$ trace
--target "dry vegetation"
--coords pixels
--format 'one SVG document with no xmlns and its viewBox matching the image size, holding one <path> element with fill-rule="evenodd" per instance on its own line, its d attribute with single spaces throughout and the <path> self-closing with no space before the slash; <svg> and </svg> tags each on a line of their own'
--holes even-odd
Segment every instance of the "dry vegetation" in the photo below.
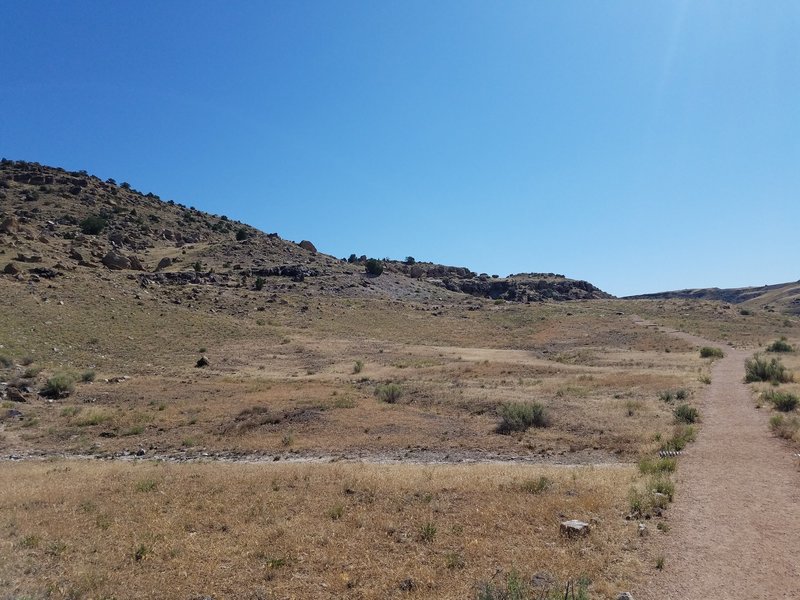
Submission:
<svg viewBox="0 0 800 600">
<path fill-rule="evenodd" d="M 481 581 L 498 581 L 514 569 L 529 579 L 535 574 L 552 585 L 585 577 L 598 597 L 608 597 L 636 577 L 640 544 L 635 523 L 623 519 L 632 468 L 578 469 L 484 465 L 462 466 L 270 465 L 170 464 L 57 461 L 6 465 L 0 472 L 0 529 L 2 533 L 0 595 L 73 598 L 188 598 L 210 596 L 221 598 L 466 598 L 474 595 Z M 559 535 L 559 523 L 565 515 L 580 517 L 594 524 L 591 536 L 573 540 Z"/>
</svg>

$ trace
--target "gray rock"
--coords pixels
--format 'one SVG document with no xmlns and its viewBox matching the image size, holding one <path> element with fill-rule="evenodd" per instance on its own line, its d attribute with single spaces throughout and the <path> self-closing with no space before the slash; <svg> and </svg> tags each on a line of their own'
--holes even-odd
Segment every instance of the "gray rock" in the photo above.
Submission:
<svg viewBox="0 0 800 600">
<path fill-rule="evenodd" d="M 208 358 L 204 355 L 197 361 L 196 366 L 198 368 L 203 368 L 210 365 L 211 364 Z"/>
<path fill-rule="evenodd" d="M 20 272 L 18 267 L 13 263 L 8 263 L 5 267 L 3 271 L 5 274 L 14 275 L 18 274 Z"/>
<path fill-rule="evenodd" d="M 649 530 L 648 529 L 644 523 L 639 523 L 638 526 L 638 533 L 640 537 L 645 537 L 649 534 Z"/>
<path fill-rule="evenodd" d="M 116 270 L 131 269 L 131 263 L 129 259 L 112 251 L 107 253 L 102 259 L 102 263 L 110 270 Z"/>
<path fill-rule="evenodd" d="M 635 600 L 630 592 L 621 592 L 617 598 L 617 600 Z"/>
<path fill-rule="evenodd" d="M 302 248 L 310 252 L 315 253 L 317 252 L 317 250 L 313 243 L 307 240 L 302 240 L 298 245 Z"/>
<path fill-rule="evenodd" d="M 560 528 L 561 534 L 570 537 L 577 537 L 587 536 L 590 532 L 590 527 L 588 523 L 573 519 L 561 523 Z"/>
<path fill-rule="evenodd" d="M 155 271 L 157 272 L 162 270 L 172 265 L 172 261 L 169 257 L 165 257 L 161 259 L 156 267 Z"/>
</svg>

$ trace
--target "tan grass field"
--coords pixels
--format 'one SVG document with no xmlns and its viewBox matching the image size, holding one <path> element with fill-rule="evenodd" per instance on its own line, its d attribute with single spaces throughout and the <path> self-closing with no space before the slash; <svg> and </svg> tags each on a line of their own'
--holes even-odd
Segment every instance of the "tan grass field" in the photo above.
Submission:
<svg viewBox="0 0 800 600">
<path fill-rule="evenodd" d="M 130 464 L 63 460 L 38 463 L 6 464 L 0 470 L 0 525 L 2 529 L 0 589 L 1 597 L 118 598 L 463 598 L 472 597 L 481 581 L 500 581 L 514 569 L 528 579 L 538 573 L 555 586 L 586 576 L 596 597 L 608 597 L 635 579 L 642 566 L 637 555 L 644 540 L 638 537 L 636 521 L 625 521 L 628 489 L 634 476 L 632 468 L 591 468 L 570 469 L 489 465 L 455 466 L 294 465 Z M 567 516 L 592 522 L 591 536 L 572 540 L 559 534 L 559 523 Z M 545 478 L 544 490 L 536 492 L 539 478 Z"/>
</svg>

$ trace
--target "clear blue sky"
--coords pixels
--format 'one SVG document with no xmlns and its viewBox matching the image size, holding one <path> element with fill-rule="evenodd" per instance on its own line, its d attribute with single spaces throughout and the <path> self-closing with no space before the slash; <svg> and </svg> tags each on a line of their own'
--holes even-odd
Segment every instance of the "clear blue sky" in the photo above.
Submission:
<svg viewBox="0 0 800 600">
<path fill-rule="evenodd" d="M 616 295 L 689 287 L 759 285 L 799 279 L 797 234 L 800 221 L 800 2 L 767 0 L 480 2 L 466 0 L 182 2 L 45 2 L 5 0 L 0 11 L 0 156 L 89 171 L 200 209 L 242 220 L 288 239 L 311 239 L 323 253 L 425 259 L 502 275 L 524 271 L 554 271 L 585 279 Z"/>
</svg>

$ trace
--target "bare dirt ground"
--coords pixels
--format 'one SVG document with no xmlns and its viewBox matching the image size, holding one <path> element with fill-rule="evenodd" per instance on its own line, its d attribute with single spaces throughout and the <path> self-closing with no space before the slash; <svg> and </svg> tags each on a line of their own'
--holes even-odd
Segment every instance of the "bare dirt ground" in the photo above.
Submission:
<svg viewBox="0 0 800 600">
<path fill-rule="evenodd" d="M 800 561 L 798 554 L 800 535 L 800 480 L 796 458 L 787 447 L 769 436 L 765 413 L 755 410 L 750 391 L 743 382 L 743 362 L 750 352 L 734 348 L 725 348 L 725 357 L 713 364 L 712 379 L 702 403 L 703 427 L 697 440 L 682 459 L 678 475 L 676 500 L 670 511 L 671 530 L 663 544 L 664 567 L 643 584 L 634 597 L 656 600 L 795 598 L 800 597 Z M 676 336 L 699 345 L 719 346 L 707 340 L 674 331 Z"/>
</svg>

